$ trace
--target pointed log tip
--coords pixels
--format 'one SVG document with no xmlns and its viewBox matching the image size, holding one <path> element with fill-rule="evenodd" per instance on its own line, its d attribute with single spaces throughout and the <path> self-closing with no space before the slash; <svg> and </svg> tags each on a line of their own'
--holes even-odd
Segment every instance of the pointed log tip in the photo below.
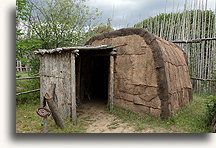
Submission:
<svg viewBox="0 0 216 148">
<path fill-rule="evenodd" d="M 44 97 L 46 100 L 50 100 L 51 99 L 48 93 L 47 92 L 44 96 Z"/>
</svg>

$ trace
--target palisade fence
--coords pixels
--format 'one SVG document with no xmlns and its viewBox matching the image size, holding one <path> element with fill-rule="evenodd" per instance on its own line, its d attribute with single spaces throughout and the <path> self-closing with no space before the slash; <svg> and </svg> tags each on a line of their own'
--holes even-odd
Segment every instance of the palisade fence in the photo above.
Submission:
<svg viewBox="0 0 216 148">
<path fill-rule="evenodd" d="M 215 28 L 216 24 L 215 20 L 216 18 L 215 11 L 209 10 L 207 8 L 208 4 L 208 0 L 185 0 L 184 8 L 183 12 L 170 13 L 166 13 L 160 14 L 155 17 L 147 19 L 133 26 L 138 27 L 144 28 L 156 35 L 165 39 L 173 42 L 177 44 L 184 49 L 188 57 L 190 74 L 191 76 L 193 87 L 194 92 L 198 93 L 215 94 L 216 86 L 216 63 L 215 59 L 216 57 L 215 52 L 216 30 Z"/>
<path fill-rule="evenodd" d="M 26 72 L 30 71 L 30 67 L 26 64 L 22 64 L 22 62 L 17 60 L 16 61 L 16 71 L 19 72 Z"/>
</svg>

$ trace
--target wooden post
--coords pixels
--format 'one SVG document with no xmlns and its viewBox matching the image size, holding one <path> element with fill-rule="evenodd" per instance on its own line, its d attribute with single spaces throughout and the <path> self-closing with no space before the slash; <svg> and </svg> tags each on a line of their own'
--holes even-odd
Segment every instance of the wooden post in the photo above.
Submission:
<svg viewBox="0 0 216 148">
<path fill-rule="evenodd" d="M 55 85 L 53 84 L 51 84 L 51 86 L 48 92 L 48 93 L 45 94 L 44 99 L 46 99 L 48 105 L 52 113 L 52 116 L 57 126 L 58 126 L 63 129 L 65 127 L 62 117 L 61 119 L 61 114 L 60 116 L 58 108 L 57 106 L 53 99 L 54 97 L 53 93 L 55 89 Z"/>
<path fill-rule="evenodd" d="M 71 55 L 71 89 L 70 87 L 71 91 L 71 114 L 70 112 L 72 121 L 73 122 L 75 123 L 76 121 L 76 84 L 75 69 L 75 54 L 77 53 L 72 52 Z"/>
<path fill-rule="evenodd" d="M 109 104 L 109 109 L 112 110 L 113 110 L 113 106 L 114 92 L 114 57 L 112 54 L 110 57 L 109 75 L 108 84 L 108 98 L 109 96 L 108 100 Z"/>
<path fill-rule="evenodd" d="M 44 128 L 43 132 L 46 133 L 48 133 L 48 117 L 46 117 L 42 120 L 44 120 Z"/>
<path fill-rule="evenodd" d="M 44 118 L 43 119 L 44 127 L 43 131 L 44 133 L 48 133 L 48 124 L 49 126 L 48 116 Z M 45 99 L 43 99 L 43 106 L 44 108 L 48 108 L 48 105 Z"/>
</svg>

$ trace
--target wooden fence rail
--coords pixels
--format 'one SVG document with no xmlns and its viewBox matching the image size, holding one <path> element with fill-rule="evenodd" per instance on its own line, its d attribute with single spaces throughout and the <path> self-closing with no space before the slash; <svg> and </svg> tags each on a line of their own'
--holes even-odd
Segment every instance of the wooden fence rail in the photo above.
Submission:
<svg viewBox="0 0 216 148">
<path fill-rule="evenodd" d="M 37 76 L 33 77 L 26 77 L 20 78 L 16 78 L 16 80 L 22 80 L 29 79 L 33 79 L 40 78 L 40 76 Z"/>
<path fill-rule="evenodd" d="M 17 93 L 16 96 L 29 93 L 40 91 L 40 89 L 34 89 L 36 90 L 32 90 L 24 92 Z"/>
<path fill-rule="evenodd" d="M 205 79 L 199 78 L 191 77 L 192 80 L 196 80 L 205 81 L 215 81 L 216 83 L 216 79 Z"/>
<path fill-rule="evenodd" d="M 170 42 L 177 43 L 187 43 L 185 44 L 190 43 L 199 43 L 205 41 L 209 41 L 216 40 L 216 38 L 200 38 L 200 39 L 186 40 L 174 40 Z"/>
<path fill-rule="evenodd" d="M 26 94 L 34 92 L 40 91 L 40 89 L 33 89 L 35 90 L 31 90 L 24 92 L 17 93 L 16 96 L 24 94 Z M 16 78 L 16 80 L 21 80 L 32 79 L 36 79 L 41 77 L 39 76 L 36 76 L 32 77 L 26 77 L 20 78 Z"/>
</svg>

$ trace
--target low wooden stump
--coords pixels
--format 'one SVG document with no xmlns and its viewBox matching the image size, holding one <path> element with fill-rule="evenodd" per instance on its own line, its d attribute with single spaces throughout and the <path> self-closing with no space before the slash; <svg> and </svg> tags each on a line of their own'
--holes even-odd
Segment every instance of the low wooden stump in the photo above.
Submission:
<svg viewBox="0 0 216 148">
<path fill-rule="evenodd" d="M 44 118 L 44 133 L 47 133 L 48 131 L 48 116 L 52 115 L 53 118 L 57 126 L 61 128 L 61 129 L 65 128 L 65 125 L 63 120 L 60 114 L 57 106 L 54 100 L 53 100 L 55 93 L 55 84 L 51 84 L 51 85 L 48 91 L 44 96 L 43 99 L 44 99 L 43 103 L 43 107 L 38 109 L 37 111 L 36 111 L 38 115 Z"/>
<path fill-rule="evenodd" d="M 51 98 L 47 92 L 44 97 L 44 99 L 46 99 L 48 105 L 52 113 L 52 116 L 57 126 L 61 128 L 61 129 L 65 128 L 65 126 L 63 120 L 60 115 L 58 110 L 57 106 L 52 97 Z"/>
</svg>

